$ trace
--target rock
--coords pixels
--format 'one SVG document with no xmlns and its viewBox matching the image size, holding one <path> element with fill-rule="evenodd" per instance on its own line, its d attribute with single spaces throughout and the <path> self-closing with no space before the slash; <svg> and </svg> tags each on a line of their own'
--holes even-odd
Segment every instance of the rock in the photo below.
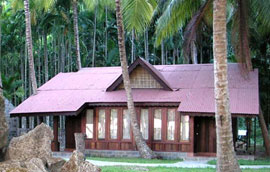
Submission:
<svg viewBox="0 0 270 172">
<path fill-rule="evenodd" d="M 100 172 L 101 170 L 101 169 L 95 166 L 89 162 L 85 161 L 84 162 L 84 157 L 83 153 L 80 152 L 76 150 L 77 151 L 74 151 L 69 161 L 67 161 L 64 165 L 61 170 L 61 172 Z"/>
<path fill-rule="evenodd" d="M 47 167 L 48 165 L 48 170 L 51 172 L 60 172 L 61 170 L 61 169 L 65 163 L 66 162 L 65 160 L 61 158 L 47 157 L 46 162 Z"/>
<path fill-rule="evenodd" d="M 8 138 L 9 142 L 12 138 L 17 136 L 17 132 L 18 124 L 17 122 L 18 118 L 16 117 L 17 118 L 13 117 L 15 118 L 10 118 L 10 113 L 14 108 L 14 107 L 11 102 L 7 99 L 5 97 L 5 110 L 6 120 L 8 124 L 9 128 L 9 133 Z"/>
<path fill-rule="evenodd" d="M 74 133 L 75 140 L 76 146 L 76 150 L 77 150 L 84 154 L 85 152 L 85 140 L 84 139 L 85 137 L 83 133 Z"/>
<path fill-rule="evenodd" d="M 25 168 L 21 167 L 21 166 L 20 162 L 16 161 L 6 161 L 1 163 L 0 164 L 0 171 L 3 172 L 27 172 L 29 171 Z"/>
<path fill-rule="evenodd" d="M 2 161 L 4 156 L 5 149 L 7 145 L 8 141 L 8 125 L 6 121 L 5 112 L 5 104 L 4 99 L 2 95 L 2 90 L 0 87 L 0 161 Z"/>
<path fill-rule="evenodd" d="M 100 172 L 101 170 L 101 169 L 87 161 L 85 161 L 80 164 L 79 172 Z"/>
<path fill-rule="evenodd" d="M 14 137 L 11 141 L 8 147 L 6 155 L 6 160 L 22 161 L 26 161 L 35 158 L 45 159 L 52 156 L 51 146 L 51 142 L 53 138 L 53 133 L 50 127 L 42 123 L 32 130 L 26 134 L 23 135 L 19 137 Z"/>
<path fill-rule="evenodd" d="M 25 163 L 26 169 L 27 167 L 28 172 L 47 172 L 47 170 L 45 168 L 44 164 L 42 160 L 38 158 L 32 158 L 30 161 L 26 162 Z"/>
</svg>

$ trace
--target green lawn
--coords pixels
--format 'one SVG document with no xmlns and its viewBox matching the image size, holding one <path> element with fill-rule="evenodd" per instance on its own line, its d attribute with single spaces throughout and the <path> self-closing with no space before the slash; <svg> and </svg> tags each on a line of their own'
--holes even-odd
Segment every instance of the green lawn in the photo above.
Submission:
<svg viewBox="0 0 270 172">
<path fill-rule="evenodd" d="M 267 159 L 263 160 L 238 160 L 239 164 L 242 165 L 270 165 L 270 159 Z M 212 165 L 216 165 L 216 160 L 210 160 L 212 161 L 208 161 L 208 164 Z"/>
<path fill-rule="evenodd" d="M 118 162 L 135 163 L 141 163 L 158 164 L 169 164 L 178 162 L 183 161 L 182 159 L 174 160 L 165 160 L 157 159 L 153 159 L 147 160 L 149 159 L 133 158 L 112 158 L 96 157 L 88 157 L 85 159 L 92 160 L 104 161 L 111 162 Z"/>
<path fill-rule="evenodd" d="M 150 172 L 214 172 L 217 171 L 213 168 L 177 168 L 159 167 L 133 167 L 115 166 L 112 167 L 108 166 L 104 166 L 106 167 L 101 167 L 102 171 L 103 172 L 141 172 L 145 171 Z M 269 172 L 269 169 L 244 169 L 241 171 L 246 172 Z"/>
</svg>

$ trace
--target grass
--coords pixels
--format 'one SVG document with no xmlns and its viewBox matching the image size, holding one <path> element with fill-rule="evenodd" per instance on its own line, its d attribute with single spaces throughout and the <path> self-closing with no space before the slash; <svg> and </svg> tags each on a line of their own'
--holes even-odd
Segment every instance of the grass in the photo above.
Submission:
<svg viewBox="0 0 270 172">
<path fill-rule="evenodd" d="M 96 157 L 88 157 L 85 159 L 90 160 L 104 161 L 109 162 L 118 162 L 135 163 L 139 163 L 156 164 L 170 164 L 178 162 L 183 161 L 182 159 L 174 160 L 169 160 L 155 159 L 151 159 L 147 160 L 149 159 L 135 158 L 112 158 Z"/>
<path fill-rule="evenodd" d="M 104 166 L 106 167 L 101 167 L 102 171 L 103 172 L 141 172 L 145 171 L 150 172 L 214 172 L 217 170 L 213 168 L 178 168 L 160 167 L 135 167 L 117 166 Z M 269 169 L 263 168 L 265 169 L 242 169 L 243 172 L 269 172 Z"/>
<path fill-rule="evenodd" d="M 270 159 L 258 160 L 246 160 L 240 159 L 242 160 L 238 160 L 239 164 L 242 165 L 270 165 Z M 208 161 L 208 164 L 212 165 L 216 165 L 216 160 L 210 160 L 212 161 Z"/>
</svg>

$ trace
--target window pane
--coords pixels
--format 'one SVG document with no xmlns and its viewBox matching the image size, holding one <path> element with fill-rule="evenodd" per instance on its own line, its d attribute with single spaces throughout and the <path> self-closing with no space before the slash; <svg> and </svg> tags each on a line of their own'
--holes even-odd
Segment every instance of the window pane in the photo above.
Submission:
<svg viewBox="0 0 270 172">
<path fill-rule="evenodd" d="M 123 112 L 123 139 L 130 139 L 130 118 L 129 114 L 128 109 L 125 109 Z"/>
<path fill-rule="evenodd" d="M 161 114 L 161 109 L 155 109 L 154 118 L 154 140 L 161 140 L 161 124 L 162 124 L 161 120 L 162 112 Z"/>
<path fill-rule="evenodd" d="M 105 137 L 105 111 L 106 110 L 103 109 L 99 110 L 99 115 L 98 130 L 98 138 L 100 139 L 104 139 Z"/>
<path fill-rule="evenodd" d="M 175 128 L 175 109 L 168 109 L 168 113 L 167 128 L 168 126 L 167 131 L 167 140 L 174 140 Z"/>
<path fill-rule="evenodd" d="M 141 109 L 141 113 L 140 124 L 140 130 L 142 134 L 143 138 L 147 140 L 148 138 L 148 126 L 149 128 L 148 123 L 148 109 Z"/>
<path fill-rule="evenodd" d="M 93 110 L 91 109 L 92 110 L 87 110 L 86 115 L 86 137 L 89 138 L 93 138 Z"/>
<path fill-rule="evenodd" d="M 111 109 L 111 113 L 110 124 L 110 135 L 111 139 L 117 139 L 117 125 L 118 119 L 117 121 L 118 117 L 117 119 L 118 112 L 117 114 L 117 109 Z"/>
<path fill-rule="evenodd" d="M 181 116 L 181 120 L 180 131 L 181 129 L 180 134 L 181 134 L 180 136 L 181 140 L 187 141 L 188 139 L 189 141 L 189 116 Z"/>
</svg>

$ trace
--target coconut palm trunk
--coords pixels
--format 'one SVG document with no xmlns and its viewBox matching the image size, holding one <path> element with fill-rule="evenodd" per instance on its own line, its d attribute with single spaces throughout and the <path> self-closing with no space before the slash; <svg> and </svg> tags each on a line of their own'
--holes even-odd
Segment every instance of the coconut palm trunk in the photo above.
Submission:
<svg viewBox="0 0 270 172">
<path fill-rule="evenodd" d="M 76 59 L 77 65 L 77 69 L 80 70 L 81 68 L 81 62 L 80 51 L 79 38 L 78 23 L 78 19 L 77 4 L 77 0 L 73 0 L 72 3 L 73 15 L 74 31 L 74 39 L 76 47 L 76 51 L 77 61 Z"/>
<path fill-rule="evenodd" d="M 49 78 L 48 64 L 48 60 L 47 45 L 47 34 L 46 30 L 43 34 L 44 48 L 44 61 L 45 75 L 45 82 L 47 82 Z"/>
<path fill-rule="evenodd" d="M 124 85 L 126 92 L 128 108 L 130 116 L 133 135 L 138 149 L 140 154 L 142 158 L 149 159 L 157 158 L 153 151 L 149 148 L 143 138 L 141 133 L 139 129 L 139 125 L 136 114 L 131 90 L 131 86 L 128 72 L 126 56 L 124 33 L 123 20 L 121 8 L 121 0 L 115 0 L 116 4 L 116 15 L 118 31 L 118 41 L 119 47 L 120 59 L 124 84 Z"/>
<path fill-rule="evenodd" d="M 29 65 L 29 69 L 31 82 L 33 93 L 33 94 L 37 94 L 37 83 L 36 78 L 34 65 L 33 50 L 32 40 L 31 25 L 31 21 L 29 7 L 29 0 L 24 0 L 25 17 L 26 27 L 26 39 L 28 55 Z"/>
<path fill-rule="evenodd" d="M 213 36 L 214 66 L 215 104 L 215 111 L 217 135 L 217 172 L 237 172 L 241 171 L 238 164 L 234 150 L 233 143 L 232 126 L 231 115 L 229 107 L 228 81 L 227 72 L 227 50 L 226 27 L 226 6 L 227 0 L 214 0 L 214 4 L 213 27 Z"/>
<path fill-rule="evenodd" d="M 95 53 L 96 47 L 96 32 L 97 18 L 97 8 L 95 9 L 94 18 L 94 28 L 93 39 L 93 43 L 92 58 L 92 67 L 96 66 L 95 65 L 95 55 L 96 51 Z"/>
</svg>

